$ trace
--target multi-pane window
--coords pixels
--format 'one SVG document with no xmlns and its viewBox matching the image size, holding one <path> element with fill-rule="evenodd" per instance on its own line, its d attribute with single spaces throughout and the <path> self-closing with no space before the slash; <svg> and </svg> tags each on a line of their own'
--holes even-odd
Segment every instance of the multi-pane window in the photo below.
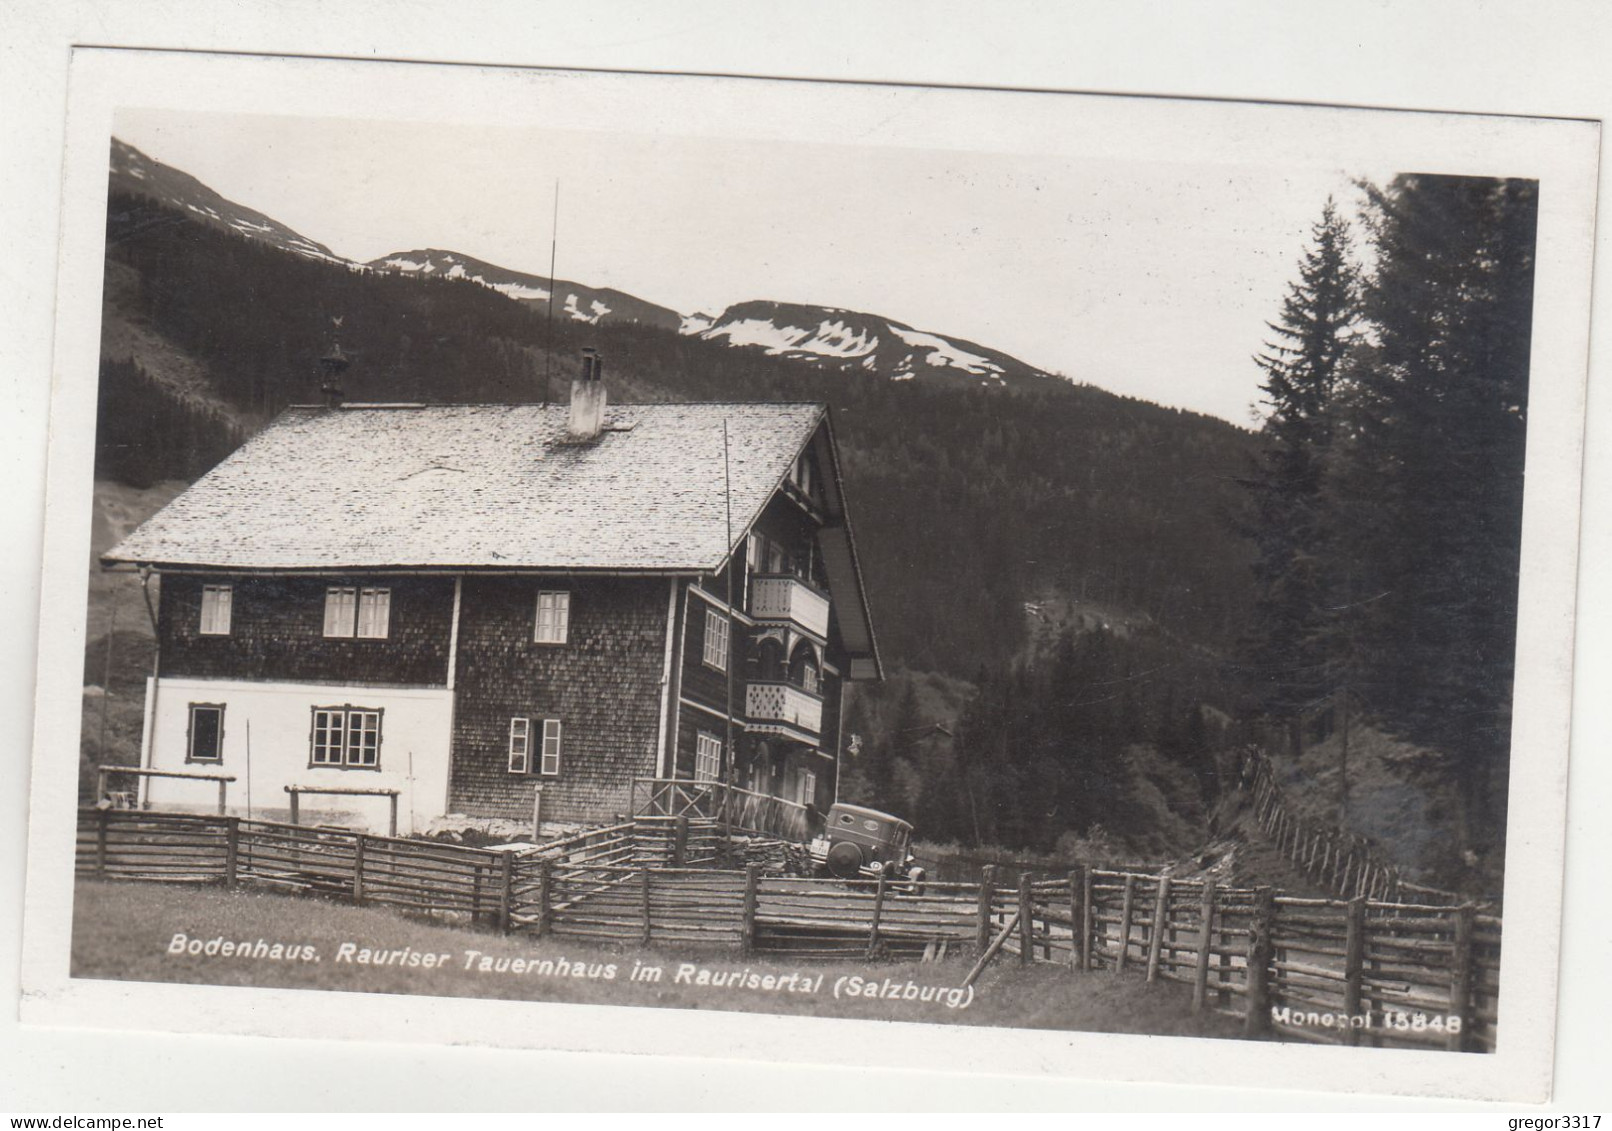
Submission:
<svg viewBox="0 0 1612 1131">
<path fill-rule="evenodd" d="M 327 588 L 323 632 L 325 637 L 348 638 L 386 639 L 389 634 L 390 588 L 334 586 Z"/>
<path fill-rule="evenodd" d="M 535 641 L 539 643 L 566 643 L 568 636 L 570 593 L 566 591 L 540 591 L 537 598 Z"/>
<path fill-rule="evenodd" d="M 703 650 L 703 659 L 706 664 L 723 671 L 727 671 L 729 648 L 729 634 L 727 617 L 722 613 L 714 609 L 707 609 Z"/>
<path fill-rule="evenodd" d="M 705 782 L 714 782 L 720 779 L 723 746 L 721 740 L 709 733 L 701 731 L 697 733 L 695 767 L 695 780 Z"/>
<path fill-rule="evenodd" d="M 800 784 L 800 795 L 799 800 L 801 804 L 814 804 L 816 795 L 817 781 L 815 772 L 807 770 L 802 773 Z"/>
<path fill-rule="evenodd" d="M 222 760 L 222 744 L 224 709 L 223 704 L 206 704 L 192 703 L 189 707 L 189 725 L 187 735 L 187 762 L 218 762 Z"/>
<path fill-rule="evenodd" d="M 346 768 L 378 769 L 381 732 L 381 712 L 377 710 L 346 707 L 314 708 L 312 730 L 310 764 L 316 766 L 330 766 Z"/>
<path fill-rule="evenodd" d="M 517 717 L 511 719 L 508 753 L 508 772 L 518 774 L 530 773 L 530 742 L 531 720 L 527 718 Z"/>
<path fill-rule="evenodd" d="M 557 719 L 544 719 L 543 724 L 542 744 L 540 763 L 540 773 L 549 776 L 557 775 L 560 771 L 561 747 L 561 721 Z"/>
<path fill-rule="evenodd" d="M 516 774 L 526 774 L 532 772 L 533 721 L 539 722 L 541 726 L 538 772 L 546 776 L 556 776 L 560 770 L 561 748 L 561 721 L 557 719 L 534 720 L 522 717 L 511 718 L 508 753 L 508 772 Z"/>
<path fill-rule="evenodd" d="M 232 596 L 232 587 L 228 585 L 204 585 L 202 589 L 200 631 L 204 635 L 229 635 L 231 628 Z"/>
</svg>

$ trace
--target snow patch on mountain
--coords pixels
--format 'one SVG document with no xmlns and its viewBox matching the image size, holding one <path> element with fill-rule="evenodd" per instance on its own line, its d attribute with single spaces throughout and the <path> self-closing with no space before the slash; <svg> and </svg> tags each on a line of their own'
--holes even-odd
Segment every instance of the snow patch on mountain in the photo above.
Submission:
<svg viewBox="0 0 1612 1131">
<path fill-rule="evenodd" d="M 802 353 L 837 358 L 855 358 L 867 356 L 876 349 L 879 339 L 877 335 L 849 325 L 842 320 L 825 318 L 813 328 L 787 324 L 779 325 L 770 319 L 741 318 L 706 329 L 701 336 L 710 339 L 725 337 L 731 345 L 754 345 L 763 347 L 769 354 Z"/>
<path fill-rule="evenodd" d="M 702 314 L 684 316 L 681 332 L 735 346 L 761 349 L 771 355 L 791 357 L 823 366 L 849 368 L 894 381 L 965 380 L 992 388 L 1053 379 L 1051 375 L 997 351 L 967 341 L 917 329 L 881 316 L 836 308 L 758 301 L 735 304 L 715 318 Z"/>
<path fill-rule="evenodd" d="M 514 299 L 543 302 L 548 300 L 550 292 L 545 289 L 520 283 L 482 283 L 487 286 Z"/>
<path fill-rule="evenodd" d="M 1000 378 L 1004 368 L 992 362 L 984 357 L 964 350 L 953 342 L 938 336 L 892 324 L 893 333 L 908 345 L 929 351 L 926 358 L 930 366 L 958 368 L 975 375 L 992 375 Z"/>
<path fill-rule="evenodd" d="M 113 138 L 110 146 L 109 171 L 111 189 L 148 198 L 188 212 L 205 224 L 307 257 L 350 266 L 350 261 L 333 254 L 330 250 L 249 207 L 227 199 L 189 174 L 157 161 L 117 138 Z"/>
</svg>

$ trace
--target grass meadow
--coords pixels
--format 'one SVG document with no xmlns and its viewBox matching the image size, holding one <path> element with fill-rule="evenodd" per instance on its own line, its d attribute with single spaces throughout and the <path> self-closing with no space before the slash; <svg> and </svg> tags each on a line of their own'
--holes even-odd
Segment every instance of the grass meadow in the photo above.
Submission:
<svg viewBox="0 0 1612 1131">
<path fill-rule="evenodd" d="M 967 954 L 934 962 L 826 961 L 673 946 L 619 947 L 448 925 L 386 909 L 247 888 L 195 887 L 82 880 L 76 886 L 71 971 L 78 978 L 703 1009 L 1080 1031 L 1231 1037 L 1241 1035 L 1238 1021 L 1217 1014 L 1191 1015 L 1186 986 L 1038 963 L 1024 968 L 1009 956 L 999 957 L 977 982 L 973 1001 L 965 1008 L 949 1008 L 941 1001 L 834 996 L 831 989 L 841 977 L 949 989 L 961 986 L 973 961 Z M 823 975 L 817 991 L 689 984 L 675 979 L 682 963 L 716 973 L 743 972 L 801 983 Z M 382 966 L 355 961 L 362 952 L 405 951 L 404 957 Z M 179 934 L 201 943 L 204 953 L 170 953 Z M 249 950 L 246 955 L 204 952 L 218 938 Z M 634 966 L 662 968 L 659 983 L 631 979 Z"/>
</svg>

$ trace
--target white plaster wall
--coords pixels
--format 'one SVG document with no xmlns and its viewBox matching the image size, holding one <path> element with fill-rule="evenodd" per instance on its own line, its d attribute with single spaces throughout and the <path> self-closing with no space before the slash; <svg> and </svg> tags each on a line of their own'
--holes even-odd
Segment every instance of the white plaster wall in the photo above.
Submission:
<svg viewBox="0 0 1612 1131">
<path fill-rule="evenodd" d="M 420 830 L 446 807 L 453 693 L 445 689 L 374 688 L 339 685 L 243 682 L 169 677 L 155 684 L 155 730 L 151 730 L 154 682 L 147 680 L 146 720 L 155 754 L 146 759 L 152 769 L 232 774 L 238 779 L 227 787 L 228 812 L 260 819 L 286 820 L 289 814 L 288 785 L 399 789 L 398 831 L 401 836 Z M 311 709 L 344 705 L 383 710 L 379 770 L 309 766 Z M 301 822 L 362 825 L 381 835 L 388 830 L 389 800 L 384 797 L 300 797 Z M 189 706 L 194 702 L 225 705 L 221 763 L 186 763 Z M 142 797 L 154 808 L 216 812 L 217 782 L 151 778 Z"/>
</svg>

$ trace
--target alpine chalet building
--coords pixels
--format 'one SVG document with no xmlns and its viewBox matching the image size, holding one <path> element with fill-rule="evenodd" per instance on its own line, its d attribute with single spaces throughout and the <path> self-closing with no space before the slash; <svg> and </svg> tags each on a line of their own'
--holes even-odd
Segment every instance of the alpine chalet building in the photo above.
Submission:
<svg viewBox="0 0 1612 1131">
<path fill-rule="evenodd" d="M 826 407 L 818 404 L 608 404 L 596 357 L 587 357 L 567 406 L 364 404 L 292 407 L 104 556 L 103 565 L 160 578 L 156 674 L 148 680 L 142 759 L 148 769 L 231 774 L 230 810 L 285 808 L 288 788 L 397 790 L 400 832 L 416 831 L 441 814 L 531 821 L 584 823 L 630 812 L 634 778 L 716 781 L 826 810 L 836 797 L 844 682 L 882 677 Z M 303 806 L 328 818 L 384 829 L 385 797 L 308 794 Z M 144 802 L 158 807 L 203 807 L 217 798 L 211 782 L 146 778 Z"/>
</svg>

